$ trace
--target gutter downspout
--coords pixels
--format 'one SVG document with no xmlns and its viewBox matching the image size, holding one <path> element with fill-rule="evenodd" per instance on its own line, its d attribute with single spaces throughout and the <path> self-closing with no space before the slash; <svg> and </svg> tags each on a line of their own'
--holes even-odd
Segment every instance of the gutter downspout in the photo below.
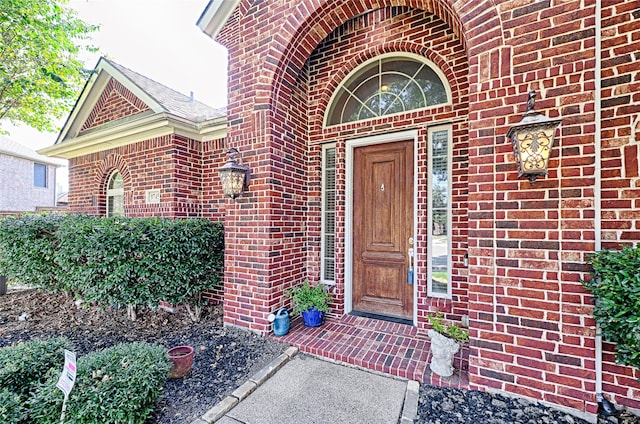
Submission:
<svg viewBox="0 0 640 424">
<path fill-rule="evenodd" d="M 602 114 L 601 105 L 602 49 L 602 38 L 601 19 L 602 13 L 600 0 L 595 0 L 595 93 L 594 98 L 595 132 L 594 136 L 595 160 L 595 185 L 594 189 L 595 213 L 595 252 L 600 251 L 602 247 L 601 230 L 601 165 L 601 122 Z M 599 406 L 603 400 L 602 392 L 602 340 L 600 328 L 596 325 L 595 348 L 596 396 Z"/>
<path fill-rule="evenodd" d="M 602 250 L 602 238 L 601 234 L 602 224 L 602 198 L 601 194 L 602 182 L 602 157 L 601 153 L 602 141 L 601 124 L 602 114 L 601 95 L 602 83 L 602 28 L 601 24 L 602 16 L 602 6 L 600 0 L 595 0 L 595 93 L 594 98 L 595 132 L 594 136 L 595 158 L 594 204 L 595 216 L 594 228 L 595 232 L 595 240 L 594 247 L 596 252 Z M 614 405 L 603 396 L 603 369 L 602 339 L 600 327 L 596 324 L 595 347 L 595 367 L 596 379 L 595 384 L 596 394 L 596 398 L 598 405 L 598 414 L 605 417 L 612 416 L 616 416 L 619 414 Z"/>
</svg>

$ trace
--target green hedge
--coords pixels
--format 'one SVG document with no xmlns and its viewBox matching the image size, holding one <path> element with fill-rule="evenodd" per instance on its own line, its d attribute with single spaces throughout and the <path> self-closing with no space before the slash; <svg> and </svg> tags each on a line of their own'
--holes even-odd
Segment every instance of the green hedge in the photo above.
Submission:
<svg viewBox="0 0 640 424">
<path fill-rule="evenodd" d="M 9 424 L 17 424 L 23 422 L 26 418 L 26 411 L 23 406 L 20 396 L 4 388 L 0 390 L 0 423 Z"/>
<path fill-rule="evenodd" d="M 587 281 L 582 281 L 583 285 L 594 295 L 595 301 L 594 316 L 604 339 L 616 343 L 616 361 L 621 364 L 634 366 L 640 369 L 640 253 L 637 247 L 626 246 L 621 251 L 614 251 L 604 250 L 591 255 L 588 262 L 592 267 L 592 278 Z"/>
<path fill-rule="evenodd" d="M 0 220 L 0 274 L 13 278 L 24 284 L 40 287 L 46 290 L 57 291 L 65 289 L 57 278 L 57 266 L 53 258 L 58 245 L 58 239 L 56 231 L 61 222 L 67 219 L 64 215 L 42 214 L 40 215 L 26 215 L 18 217 L 7 217 Z"/>
<path fill-rule="evenodd" d="M 163 300 L 173 304 L 199 305 L 201 291 L 217 286 L 223 268 L 224 252 L 224 233 L 222 224 L 201 219 L 174 220 L 162 218 L 129 218 L 121 217 L 103 218 L 84 216 L 27 215 L 19 218 L 5 218 L 0 221 L 0 271 L 22 282 L 53 291 L 68 290 L 87 301 L 117 307 L 128 305 L 132 311 L 138 306 L 155 306 Z"/>
<path fill-rule="evenodd" d="M 157 398 L 162 392 L 171 366 L 164 347 L 142 343 L 132 343 L 118 345 L 98 352 L 94 352 L 79 358 L 77 362 L 77 372 L 75 384 L 69 396 L 65 418 L 66 424 L 125 423 L 138 424 L 144 422 L 153 410 Z M 60 422 L 60 416 L 64 395 L 56 386 L 59 376 L 59 372 L 49 372 L 48 380 L 38 386 L 29 401 L 29 423 L 56 424 Z"/>
<path fill-rule="evenodd" d="M 150 280 L 151 271 L 145 259 L 152 242 L 145 234 L 144 227 L 146 221 L 120 218 L 110 218 L 79 217 L 62 222 L 57 233 L 60 239 L 59 249 L 56 253 L 56 261 L 60 268 L 60 278 L 73 283 L 74 289 L 85 301 L 117 307 L 124 306 L 157 305 L 159 299 L 159 287 L 155 287 Z"/>
<path fill-rule="evenodd" d="M 0 386 L 20 396 L 26 396 L 36 384 L 44 381 L 45 375 L 51 368 L 62 370 L 64 363 L 64 349 L 73 350 L 72 342 L 64 338 L 56 338 L 47 340 L 36 340 L 0 348 Z"/>
</svg>

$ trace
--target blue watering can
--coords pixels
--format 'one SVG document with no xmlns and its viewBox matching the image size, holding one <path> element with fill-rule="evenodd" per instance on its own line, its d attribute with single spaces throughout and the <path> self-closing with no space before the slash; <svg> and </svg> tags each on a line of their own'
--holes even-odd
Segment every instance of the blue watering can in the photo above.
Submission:
<svg viewBox="0 0 640 424">
<path fill-rule="evenodd" d="M 273 331 L 276 336 L 283 336 L 287 334 L 289 330 L 290 326 L 290 322 L 288 310 L 283 307 L 277 311 L 275 315 L 275 319 L 273 323 Z"/>
</svg>

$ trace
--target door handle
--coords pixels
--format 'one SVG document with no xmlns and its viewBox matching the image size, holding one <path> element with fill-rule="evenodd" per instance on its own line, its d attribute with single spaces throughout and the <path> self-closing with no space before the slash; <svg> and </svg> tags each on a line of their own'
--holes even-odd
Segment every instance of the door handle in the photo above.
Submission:
<svg viewBox="0 0 640 424">
<path fill-rule="evenodd" d="M 414 281 L 414 277 L 413 258 L 414 251 L 413 247 L 408 249 L 409 267 L 407 273 L 407 284 L 412 285 Z"/>
</svg>

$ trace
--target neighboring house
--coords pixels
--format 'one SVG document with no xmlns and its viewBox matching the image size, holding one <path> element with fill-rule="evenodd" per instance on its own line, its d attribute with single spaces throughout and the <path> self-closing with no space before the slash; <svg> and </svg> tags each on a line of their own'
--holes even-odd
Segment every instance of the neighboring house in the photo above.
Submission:
<svg viewBox="0 0 640 424">
<path fill-rule="evenodd" d="M 34 151 L 7 137 L 0 136 L 0 213 L 33 212 L 38 210 L 56 208 L 56 169 L 67 165 L 64 161 L 53 159 L 39 154 Z"/>
<path fill-rule="evenodd" d="M 285 291 L 305 279 L 330 286 L 333 293 L 332 317 L 348 326 L 351 315 L 363 315 L 381 322 L 392 320 L 423 333 L 429 328 L 427 316 L 437 310 L 470 324 L 468 387 L 516 393 L 594 418 L 600 388 L 613 402 L 640 410 L 640 371 L 615 364 L 612 345 L 606 343 L 601 361 L 590 295 L 583 290 L 579 280 L 588 276 L 587 255 L 597 250 L 640 242 L 638 213 L 640 92 L 636 60 L 640 13 L 635 2 L 554 2 L 451 0 L 348 1 L 344 0 L 212 0 L 202 14 L 198 26 L 229 50 L 228 109 L 198 120 L 199 114 L 182 115 L 155 92 L 169 90 L 103 58 L 55 145 L 42 152 L 70 159 L 70 209 L 93 214 L 196 216 L 225 220 L 224 322 L 265 334 L 270 330 L 268 314 L 290 304 Z M 537 111 L 562 120 L 549 164 L 549 174 L 534 183 L 519 178 L 507 131 L 522 119 L 530 89 L 538 91 Z M 252 172 L 248 192 L 233 201 L 223 199 L 216 171 L 224 162 L 225 148 L 236 147 Z M 406 358 L 389 358 L 394 365 Z M 407 281 L 411 264 L 414 278 Z"/>
</svg>

